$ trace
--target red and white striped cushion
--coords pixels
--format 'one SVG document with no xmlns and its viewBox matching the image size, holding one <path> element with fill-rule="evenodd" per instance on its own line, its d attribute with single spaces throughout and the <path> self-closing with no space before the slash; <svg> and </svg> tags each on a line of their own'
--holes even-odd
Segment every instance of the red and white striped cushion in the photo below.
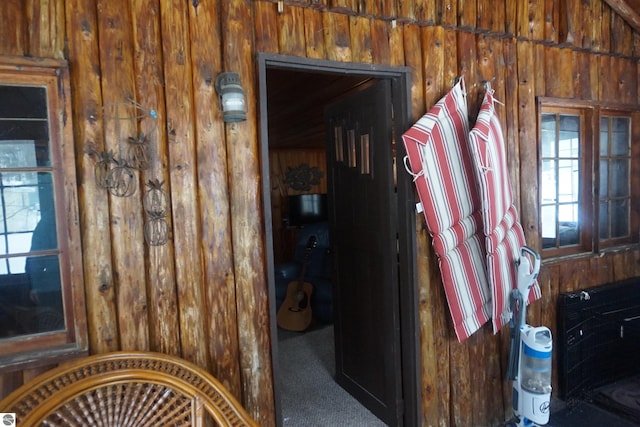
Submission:
<svg viewBox="0 0 640 427">
<path fill-rule="evenodd" d="M 461 341 L 467 338 L 489 320 L 491 311 L 491 296 L 486 274 L 485 236 L 482 231 L 482 218 L 480 212 L 480 201 L 473 175 L 473 165 L 470 157 L 468 141 L 469 128 L 466 96 L 461 79 L 445 96 L 402 136 L 429 231 L 433 239 L 434 249 L 438 257 L 444 287 L 457 338 Z"/>
<path fill-rule="evenodd" d="M 517 268 L 516 263 L 520 255 L 520 248 L 526 244 L 524 235 L 513 200 L 513 195 L 509 180 L 502 129 L 495 111 L 493 93 L 489 88 L 485 94 L 476 123 L 470 133 L 469 142 L 477 181 L 481 198 L 483 229 L 486 238 L 487 268 L 488 280 L 491 288 L 493 305 L 492 314 L 494 332 L 499 331 L 511 318 L 509 296 L 512 289 L 517 287 Z M 529 296 L 529 303 L 540 297 L 540 289 L 536 282 Z"/>
</svg>

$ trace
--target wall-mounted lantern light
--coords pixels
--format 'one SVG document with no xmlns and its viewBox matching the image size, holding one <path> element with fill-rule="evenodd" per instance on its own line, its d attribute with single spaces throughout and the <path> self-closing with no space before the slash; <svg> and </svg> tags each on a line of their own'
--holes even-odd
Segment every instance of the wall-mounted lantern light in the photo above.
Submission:
<svg viewBox="0 0 640 427">
<path fill-rule="evenodd" d="M 219 96 L 222 110 L 224 122 L 237 122 L 246 120 L 246 106 L 244 92 L 240 83 L 238 73 L 232 72 L 224 72 L 217 76 L 215 83 L 215 88 Z"/>
</svg>

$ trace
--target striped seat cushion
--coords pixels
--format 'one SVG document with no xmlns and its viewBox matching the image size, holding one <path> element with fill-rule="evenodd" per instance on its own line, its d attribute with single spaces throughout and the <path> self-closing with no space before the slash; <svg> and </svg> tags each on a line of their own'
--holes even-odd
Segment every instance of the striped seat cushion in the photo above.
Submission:
<svg viewBox="0 0 640 427">
<path fill-rule="evenodd" d="M 492 92 L 489 88 L 485 94 L 477 120 L 469 136 L 469 143 L 477 181 L 481 198 L 481 207 L 483 222 L 483 232 L 486 238 L 487 266 L 487 277 L 490 285 L 493 305 L 492 310 L 493 330 L 497 333 L 511 318 L 509 299 L 510 291 L 517 286 L 517 268 L 516 263 L 520 255 L 520 248 L 526 244 L 524 235 L 513 200 L 513 195 L 509 180 L 502 129 L 495 110 Z M 540 289 L 536 282 L 529 296 L 529 303 L 540 297 Z"/>
<path fill-rule="evenodd" d="M 489 320 L 491 311 L 491 296 L 486 273 L 485 237 L 482 228 L 482 219 L 480 209 L 480 200 L 474 180 L 472 161 L 470 157 L 468 140 L 469 128 L 466 97 L 461 79 L 445 96 L 402 136 L 415 183 L 438 260 L 446 296 L 456 335 L 460 342 L 467 338 Z"/>
</svg>

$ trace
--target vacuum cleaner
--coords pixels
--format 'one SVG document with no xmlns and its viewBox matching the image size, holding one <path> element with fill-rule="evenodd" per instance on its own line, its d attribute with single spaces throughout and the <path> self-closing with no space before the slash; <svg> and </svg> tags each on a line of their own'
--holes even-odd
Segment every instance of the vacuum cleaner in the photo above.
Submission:
<svg viewBox="0 0 640 427">
<path fill-rule="evenodd" d="M 511 311 L 510 330 L 510 349 L 507 379 L 513 381 L 513 407 L 516 421 L 506 424 L 510 426 L 527 427 L 545 425 L 549 422 L 551 391 L 551 364 L 552 340 L 551 331 L 545 326 L 534 327 L 526 323 L 526 305 L 529 297 L 529 293 L 538 275 L 540 267 L 540 258 L 538 253 L 524 245 L 520 251 L 520 256 L 516 262 L 517 268 L 517 288 L 512 291 L 510 297 Z"/>
</svg>

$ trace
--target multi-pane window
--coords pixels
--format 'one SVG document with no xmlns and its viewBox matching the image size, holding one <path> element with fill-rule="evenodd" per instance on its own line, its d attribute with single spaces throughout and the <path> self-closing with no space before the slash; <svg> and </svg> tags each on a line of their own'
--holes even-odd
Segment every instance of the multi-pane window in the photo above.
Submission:
<svg viewBox="0 0 640 427">
<path fill-rule="evenodd" d="M 0 367 L 10 367 L 15 364 L 36 363 L 41 354 L 49 358 L 86 350 L 86 328 L 82 271 L 76 196 L 75 167 L 70 118 L 68 75 L 65 64 L 58 61 L 0 57 Z"/>
<path fill-rule="evenodd" d="M 604 248 L 635 242 L 632 202 L 634 196 L 631 181 L 633 166 L 631 150 L 632 130 L 631 112 L 588 106 L 545 105 L 543 101 L 540 106 L 539 139 L 540 170 L 539 183 L 542 248 L 548 257 L 583 252 L 596 252 Z"/>
<path fill-rule="evenodd" d="M 630 181 L 631 159 L 631 117 L 626 117 L 603 115 L 600 120 L 599 174 L 600 179 L 599 192 L 599 237 L 601 242 L 628 237 L 630 233 L 630 210 L 631 204 Z"/>
<path fill-rule="evenodd" d="M 581 163 L 582 117 L 574 114 L 548 113 L 543 113 L 541 119 L 541 181 L 540 185 L 541 201 L 541 221 L 542 227 L 543 249 L 580 244 L 580 222 L 581 187 Z"/>
</svg>

